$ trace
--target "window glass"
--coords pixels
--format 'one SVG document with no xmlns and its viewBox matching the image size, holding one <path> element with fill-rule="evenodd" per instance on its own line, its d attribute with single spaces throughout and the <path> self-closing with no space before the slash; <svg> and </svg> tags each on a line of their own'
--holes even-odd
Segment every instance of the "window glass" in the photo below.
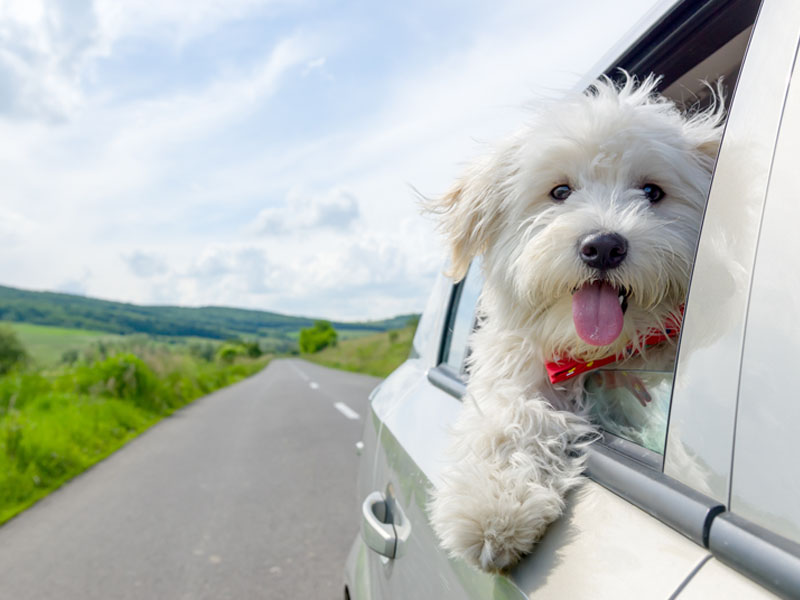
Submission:
<svg viewBox="0 0 800 600">
<path fill-rule="evenodd" d="M 591 416 L 605 431 L 633 442 L 652 451 L 663 455 L 673 377 L 673 371 L 618 370 L 603 369 L 590 373 L 587 377 L 585 387 Z"/>
<path fill-rule="evenodd" d="M 475 325 L 475 309 L 483 281 L 480 269 L 480 260 L 474 260 L 465 279 L 457 285 L 455 300 L 456 304 L 455 313 L 449 322 L 449 342 L 447 346 L 444 362 L 459 374 L 464 372 L 465 359 L 468 355 L 468 338 Z"/>
</svg>

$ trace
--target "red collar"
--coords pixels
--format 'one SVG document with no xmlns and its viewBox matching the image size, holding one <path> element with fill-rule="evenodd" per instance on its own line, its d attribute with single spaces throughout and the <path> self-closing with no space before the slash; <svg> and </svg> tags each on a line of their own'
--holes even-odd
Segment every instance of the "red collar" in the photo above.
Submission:
<svg viewBox="0 0 800 600">
<path fill-rule="evenodd" d="M 551 383 L 559 383 L 577 376 L 581 374 L 636 355 L 640 352 L 631 343 L 621 355 L 611 355 L 603 358 L 590 361 L 583 361 L 567 358 L 556 361 L 546 362 L 545 366 Z M 637 347 L 650 347 L 678 336 L 685 306 L 681 304 L 679 308 L 680 314 L 680 319 L 670 317 L 665 323 L 664 330 L 650 329 L 640 335 L 641 344 Z"/>
</svg>

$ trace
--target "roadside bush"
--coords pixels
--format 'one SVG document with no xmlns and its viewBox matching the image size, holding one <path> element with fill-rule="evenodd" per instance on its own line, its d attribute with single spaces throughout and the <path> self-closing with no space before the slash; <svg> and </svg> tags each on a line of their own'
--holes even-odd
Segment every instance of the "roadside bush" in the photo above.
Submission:
<svg viewBox="0 0 800 600">
<path fill-rule="evenodd" d="M 298 343 L 301 352 L 306 353 L 315 353 L 329 346 L 336 346 L 338 339 L 338 335 L 330 322 L 318 320 L 313 327 L 300 330 Z"/>
<path fill-rule="evenodd" d="M 216 352 L 216 345 L 209 342 L 195 342 L 189 345 L 189 351 L 192 356 L 209 362 L 214 359 Z"/>
<path fill-rule="evenodd" d="M 247 353 L 245 348 L 241 345 L 237 343 L 227 342 L 220 347 L 217 353 L 217 355 L 220 361 L 226 364 L 231 364 L 239 357 L 245 356 Z"/>
<path fill-rule="evenodd" d="M 28 354 L 24 346 L 12 328 L 3 324 L 0 328 L 0 376 L 10 371 L 13 367 L 24 364 L 29 359 Z"/>
<path fill-rule="evenodd" d="M 151 368 L 135 355 L 126 353 L 115 355 L 90 365 L 82 365 L 75 368 L 71 375 L 61 379 L 61 389 L 65 385 L 77 393 L 116 398 L 129 401 L 144 409 L 159 412 L 168 407 L 159 393 L 160 382 Z"/>
<path fill-rule="evenodd" d="M 49 380 L 37 372 L 16 372 L 0 377 L 0 419 L 11 410 L 20 409 L 33 400 L 52 390 L 53 386 Z"/>
<path fill-rule="evenodd" d="M 243 342 L 244 348 L 248 357 L 253 358 L 259 358 L 263 353 L 259 344 L 257 341 L 251 341 L 249 342 Z"/>
</svg>

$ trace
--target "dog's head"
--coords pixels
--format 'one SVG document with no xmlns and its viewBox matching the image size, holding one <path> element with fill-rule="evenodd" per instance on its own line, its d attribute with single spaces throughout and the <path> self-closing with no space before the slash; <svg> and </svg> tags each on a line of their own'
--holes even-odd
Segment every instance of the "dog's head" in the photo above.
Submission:
<svg viewBox="0 0 800 600">
<path fill-rule="evenodd" d="M 660 326 L 684 301 L 724 115 L 721 100 L 702 112 L 684 114 L 670 101 L 653 93 L 658 80 L 652 77 L 639 84 L 631 77 L 619 86 L 604 78 L 585 93 L 539 105 L 528 126 L 469 170 L 445 197 L 433 203 L 432 210 L 439 213 L 452 250 L 452 276 L 462 278 L 472 258 L 482 253 L 486 280 L 485 304 L 494 302 L 513 324 L 533 335 L 543 351 L 551 356 L 596 357 L 618 352 L 637 339 L 637 331 Z"/>
</svg>

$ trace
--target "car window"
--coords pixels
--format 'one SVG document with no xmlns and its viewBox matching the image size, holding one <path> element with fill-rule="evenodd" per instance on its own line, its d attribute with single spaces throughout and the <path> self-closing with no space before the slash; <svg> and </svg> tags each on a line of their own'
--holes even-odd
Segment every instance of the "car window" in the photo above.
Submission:
<svg viewBox="0 0 800 600">
<path fill-rule="evenodd" d="M 609 367 L 591 372 L 586 376 L 584 389 L 591 416 L 603 430 L 660 455 L 664 454 L 674 375 L 674 362 L 661 371 L 647 371 L 626 369 L 623 361 L 618 368 Z M 663 94 L 683 106 L 702 108 L 711 99 L 710 88 L 702 80 L 715 81 L 722 77 L 723 93 L 729 103 L 743 59 L 755 14 L 754 6 L 748 20 L 740 13 L 738 25 L 732 30 L 723 28 L 702 42 L 710 49 L 708 54 L 681 55 L 681 70 L 677 70 L 674 65 L 664 69 L 665 77 Z M 638 67 L 644 72 L 659 70 L 651 64 Z M 719 38 L 714 45 L 714 35 Z"/>
<path fill-rule="evenodd" d="M 468 341 L 475 324 L 475 310 L 483 282 L 479 260 L 474 260 L 464 280 L 455 285 L 451 313 L 448 323 L 447 336 L 443 362 L 458 374 L 465 374 L 465 362 L 468 355 Z"/>
</svg>

